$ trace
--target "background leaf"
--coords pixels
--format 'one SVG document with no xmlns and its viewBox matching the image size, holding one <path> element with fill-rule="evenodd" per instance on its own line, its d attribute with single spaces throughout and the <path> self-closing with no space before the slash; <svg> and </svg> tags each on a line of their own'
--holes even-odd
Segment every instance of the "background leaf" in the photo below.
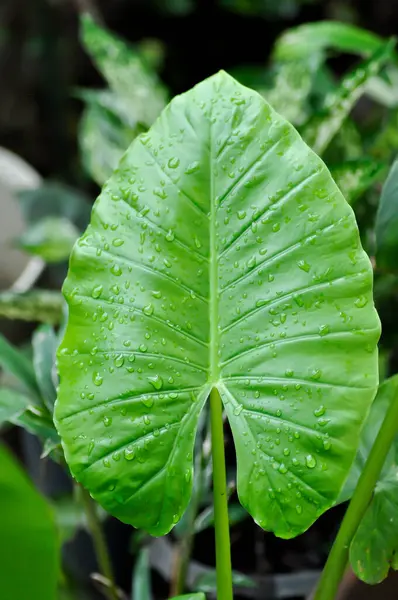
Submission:
<svg viewBox="0 0 398 600">
<path fill-rule="evenodd" d="M 291 28 L 281 35 L 277 41 L 274 48 L 274 59 L 281 60 L 303 59 L 312 56 L 317 53 L 322 53 L 330 49 L 346 52 L 359 54 L 365 56 L 377 51 L 384 42 L 383 38 L 380 37 L 371 32 L 350 24 L 336 21 L 324 21 L 300 25 L 295 28 Z"/>
<path fill-rule="evenodd" d="M 398 446 L 397 438 L 387 457 L 378 481 L 370 504 L 357 530 L 350 547 L 350 561 L 355 574 L 362 580 L 370 584 L 380 583 L 387 575 L 391 567 L 396 569 L 398 565 L 396 556 L 398 552 L 398 522 L 396 517 L 398 508 Z M 394 375 L 381 384 L 361 437 L 361 441 L 356 459 L 345 487 L 345 497 L 350 497 L 365 463 L 389 406 L 395 399 L 398 392 L 398 375 Z"/>
<path fill-rule="evenodd" d="M 0 446 L 0 543 L 0 586 L 2 597 L 17 600 L 37 599 L 44 600 L 55 600 L 59 571 L 60 552 L 57 533 L 52 512 L 46 501 L 35 489 L 15 460 L 5 448 Z"/>
<path fill-rule="evenodd" d="M 59 342 L 51 326 L 45 325 L 41 325 L 34 333 L 32 338 L 33 352 L 33 362 L 37 383 L 44 401 L 51 415 L 52 414 L 56 396 L 56 385 L 57 377 L 55 369 L 55 355 Z"/>
<path fill-rule="evenodd" d="M 131 117 L 135 123 L 141 123 L 146 126 L 150 126 L 166 104 L 167 96 L 165 89 L 158 79 L 156 74 L 136 51 L 122 40 L 99 26 L 88 16 L 83 16 L 82 21 L 82 40 L 85 47 L 93 59 L 97 67 L 107 81 L 111 89 L 124 101 L 131 111 Z"/>
<path fill-rule="evenodd" d="M 152 600 L 149 555 L 149 548 L 143 548 L 140 552 L 136 562 L 133 574 L 132 591 L 131 600 L 139 599 L 142 600 Z"/>
<path fill-rule="evenodd" d="M 354 216 L 323 163 L 303 142 L 294 128 L 272 110 L 260 96 L 221 72 L 173 100 L 149 132 L 135 140 L 95 204 L 90 227 L 75 246 L 64 290 L 70 307 L 68 327 L 57 357 L 61 380 L 55 413 L 67 460 L 73 474 L 109 512 L 157 536 L 169 531 L 187 507 L 192 487 L 192 455 L 198 418 L 212 385 L 218 385 L 234 435 L 238 464 L 238 492 L 241 503 L 262 527 L 289 538 L 305 530 L 322 512 L 334 504 L 353 459 L 362 423 L 377 388 L 377 349 L 379 323 L 372 301 L 372 268 L 361 247 Z"/>
<path fill-rule="evenodd" d="M 0 425 L 21 413 L 26 409 L 31 402 L 29 396 L 23 394 L 13 389 L 1 386 L 0 389 Z"/>
<path fill-rule="evenodd" d="M 63 295 L 58 291 L 38 289 L 24 293 L 8 292 L 0 292 L 0 316 L 9 319 L 15 319 L 34 322 L 41 322 L 56 325 L 61 322 L 64 303 Z"/>
<path fill-rule="evenodd" d="M 58 262 L 67 260 L 69 256 L 74 243 L 79 235 L 78 229 L 74 226 L 72 222 L 65 218 L 51 217 L 47 217 L 31 225 L 18 239 L 18 245 L 28 253 L 39 256 L 49 263 Z"/>
<path fill-rule="evenodd" d="M 309 145 L 319 154 L 323 154 L 330 142 L 338 131 L 359 98 L 364 92 L 369 79 L 379 72 L 382 67 L 388 60 L 391 56 L 395 43 L 394 41 L 389 41 L 375 51 L 371 57 L 348 75 L 344 76 L 339 86 L 336 91 L 332 92 L 326 97 L 324 105 L 323 113 L 312 117 L 302 130 L 302 135 Z"/>
<path fill-rule="evenodd" d="M 330 169 L 333 178 L 349 204 L 353 205 L 360 196 L 376 182 L 381 180 L 385 173 L 386 169 L 386 164 L 367 159 L 345 162 L 339 165 L 333 165 Z"/>
<path fill-rule="evenodd" d="M 398 249 L 398 161 L 395 161 L 384 184 L 376 217 L 375 227 L 376 243 L 376 256 L 377 266 L 384 269 L 396 271 L 397 267 Z"/>
<path fill-rule="evenodd" d="M 22 383 L 27 390 L 36 396 L 40 395 L 32 363 L 22 352 L 7 341 L 5 337 L 0 334 L 0 366 L 5 371 L 13 375 L 18 381 Z"/>
</svg>

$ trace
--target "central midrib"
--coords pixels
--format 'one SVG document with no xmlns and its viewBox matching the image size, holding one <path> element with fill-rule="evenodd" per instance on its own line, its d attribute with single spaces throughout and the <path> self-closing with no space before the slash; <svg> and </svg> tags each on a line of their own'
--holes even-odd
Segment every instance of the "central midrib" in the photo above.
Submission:
<svg viewBox="0 0 398 600">
<path fill-rule="evenodd" d="M 209 153 L 210 183 L 210 254 L 209 258 L 210 298 L 209 304 L 210 316 L 210 368 L 209 379 L 212 384 L 216 384 L 219 378 L 219 358 L 218 354 L 219 346 L 218 317 L 219 302 L 218 289 L 218 266 L 216 250 L 216 218 L 217 208 L 215 202 L 213 167 L 212 142 L 212 128 L 210 123 L 209 140 L 210 138 Z"/>
</svg>

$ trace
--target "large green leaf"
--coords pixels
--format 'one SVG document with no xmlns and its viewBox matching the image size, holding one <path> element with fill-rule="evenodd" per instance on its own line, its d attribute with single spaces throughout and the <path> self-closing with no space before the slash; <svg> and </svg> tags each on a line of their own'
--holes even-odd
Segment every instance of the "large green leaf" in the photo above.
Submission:
<svg viewBox="0 0 398 600">
<path fill-rule="evenodd" d="M 192 454 L 199 415 L 212 386 L 219 388 L 233 432 L 238 460 L 238 490 L 240 501 L 261 526 L 287 538 L 300 533 L 334 503 L 353 459 L 362 423 L 377 387 L 377 342 L 380 324 L 372 302 L 372 268 L 361 246 L 354 216 L 321 160 L 305 145 L 294 128 L 272 110 L 261 97 L 222 72 L 173 100 L 149 132 L 135 140 L 95 204 L 90 227 L 74 247 L 64 291 L 69 304 L 69 323 L 58 354 L 61 381 L 55 413 L 71 472 L 107 510 L 128 522 L 159 536 L 170 530 L 186 508 L 192 488 Z"/>
<path fill-rule="evenodd" d="M 15 460 L 4 447 L 0 447 L 0 564 L 0 589 L 2 598 L 16 600 L 38 599 L 43 600 L 56 600 L 60 555 L 58 537 L 52 512 L 46 501 L 35 489 Z"/>
<path fill-rule="evenodd" d="M 398 523 L 397 519 L 398 503 L 398 439 L 394 445 L 387 457 L 378 481 L 370 504 L 357 530 L 350 547 L 350 560 L 353 570 L 359 578 L 370 584 L 378 583 L 386 577 L 390 568 L 398 569 Z M 380 387 L 361 437 L 361 441 L 356 459 L 345 488 L 348 496 L 352 493 L 381 425 L 389 406 L 395 399 L 398 392 L 398 374 L 384 382 Z"/>
<path fill-rule="evenodd" d="M 326 96 L 322 113 L 313 115 L 303 129 L 302 132 L 304 138 L 307 142 L 317 153 L 322 154 L 326 149 L 333 138 L 336 134 L 358 100 L 365 91 L 370 78 L 377 74 L 383 66 L 392 56 L 392 50 L 395 44 L 393 39 L 377 49 L 372 56 L 349 74 L 344 76 L 338 88 Z"/>
<path fill-rule="evenodd" d="M 167 95 L 155 72 L 149 68 L 140 54 L 122 40 L 96 24 L 87 14 L 82 19 L 82 38 L 84 45 L 112 90 L 124 101 L 131 111 L 131 117 L 134 121 L 150 126 L 164 107 L 167 100 Z"/>
<path fill-rule="evenodd" d="M 376 241 L 376 254 L 377 266 L 383 268 L 388 269 L 397 270 L 398 246 L 398 161 L 394 161 L 383 188 L 376 217 L 375 229 Z"/>
<path fill-rule="evenodd" d="M 350 24 L 334 21 L 322 21 L 314 23 L 306 24 L 288 30 L 280 36 L 275 45 L 274 52 L 274 57 L 279 60 L 303 59 L 318 53 L 322 53 L 329 49 L 358 54 L 366 56 L 375 51 L 383 44 L 384 40 L 373 33 Z"/>
</svg>

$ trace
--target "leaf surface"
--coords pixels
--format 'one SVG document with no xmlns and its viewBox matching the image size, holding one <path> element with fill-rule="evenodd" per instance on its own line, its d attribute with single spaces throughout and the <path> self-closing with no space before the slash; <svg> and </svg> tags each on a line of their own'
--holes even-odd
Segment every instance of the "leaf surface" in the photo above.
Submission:
<svg viewBox="0 0 398 600">
<path fill-rule="evenodd" d="M 45 404 L 52 415 L 56 395 L 56 385 L 57 377 L 54 371 L 55 363 L 55 354 L 59 342 L 52 327 L 47 325 L 41 325 L 34 333 L 32 338 L 33 352 L 33 363 L 38 386 Z"/>
<path fill-rule="evenodd" d="M 361 425 L 377 388 L 377 350 L 380 324 L 372 302 L 372 268 L 361 246 L 354 216 L 321 160 L 304 144 L 297 132 L 258 95 L 222 72 L 173 100 L 149 132 L 134 141 L 93 208 L 91 224 L 74 249 L 64 291 L 70 307 L 68 326 L 58 354 L 61 381 L 55 414 L 71 472 L 109 512 L 155 535 L 166 534 L 179 519 L 189 502 L 192 485 L 192 456 L 198 417 L 213 385 L 219 388 L 232 429 L 237 453 L 239 500 L 261 526 L 287 538 L 298 534 L 334 503 L 353 459 Z"/>
</svg>

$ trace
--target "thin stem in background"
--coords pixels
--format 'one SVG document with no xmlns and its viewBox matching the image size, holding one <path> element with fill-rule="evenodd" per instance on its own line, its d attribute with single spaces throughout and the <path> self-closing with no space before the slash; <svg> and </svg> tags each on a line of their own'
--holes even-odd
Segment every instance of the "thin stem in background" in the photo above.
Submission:
<svg viewBox="0 0 398 600">
<path fill-rule="evenodd" d="M 216 544 L 217 599 L 218 600 L 233 600 L 232 573 L 230 547 L 229 522 L 225 459 L 222 408 L 221 398 L 217 388 L 213 387 L 210 394 L 210 412 L 213 468 L 214 521 Z"/>
<path fill-rule="evenodd" d="M 105 592 L 109 600 L 118 600 L 119 596 L 118 595 L 114 579 L 113 571 L 106 542 L 99 518 L 98 518 L 95 504 L 87 490 L 81 486 L 80 487 L 82 500 L 83 502 L 89 528 L 93 542 L 98 564 L 102 574 L 109 581 L 109 586 Z"/>
<path fill-rule="evenodd" d="M 334 600 L 348 563 L 350 545 L 354 536 L 371 500 L 374 489 L 390 448 L 398 429 L 398 393 L 390 405 L 360 477 L 323 571 L 313 600 Z"/>
</svg>

